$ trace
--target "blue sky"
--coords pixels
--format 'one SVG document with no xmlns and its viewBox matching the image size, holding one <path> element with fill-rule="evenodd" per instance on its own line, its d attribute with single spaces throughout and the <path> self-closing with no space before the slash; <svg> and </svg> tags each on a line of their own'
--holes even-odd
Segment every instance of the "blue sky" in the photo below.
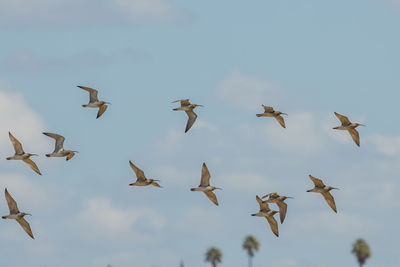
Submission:
<svg viewBox="0 0 400 267">
<path fill-rule="evenodd" d="M 127 266 L 159 267 L 178 266 L 182 259 L 188 267 L 205 267 L 204 252 L 209 246 L 218 246 L 224 254 L 222 266 L 237 267 L 247 265 L 246 253 L 241 248 L 244 237 L 251 233 L 261 241 L 261 247 L 255 258 L 255 266 L 302 267 L 356 266 L 355 258 L 350 254 L 352 242 L 361 236 L 369 242 L 373 255 L 366 266 L 399 266 L 398 243 L 399 205 L 395 195 L 399 189 L 400 129 L 396 121 L 399 96 L 400 0 L 302 1 L 251 1 L 113 0 L 53 0 L 5 0 L 0 3 L 1 50 L 0 55 L 0 121 L 3 130 L 0 136 L 0 155 L 3 159 L 13 153 L 7 134 L 10 130 L 23 144 L 26 151 L 40 154 L 36 161 L 44 176 L 38 176 L 21 162 L 1 161 L 0 188 L 7 187 L 23 211 L 34 214 L 28 218 L 36 238 L 32 241 L 14 221 L 0 221 L 0 266 L 64 267 Z M 259 208 L 254 196 L 276 191 L 296 198 L 288 201 L 288 215 L 277 239 L 271 232 L 265 220 L 249 216 Z M 225 189 L 216 192 L 221 206 L 215 207 L 202 193 L 190 192 L 189 188 L 198 185 L 203 161 L 207 163 L 213 185 Z M 333 192 L 339 213 L 333 213 L 320 196 L 305 192 L 313 186 L 307 174 L 321 178 L 327 183 L 342 190 Z M 53 141 L 40 133 L 44 131 L 60 133 L 66 137 L 65 147 L 80 152 L 70 161 L 43 156 L 53 150 Z M 186 114 L 172 111 L 171 101 L 186 98 L 206 107 L 197 109 L 198 119 L 192 129 L 185 135 Z M 331 129 L 339 124 L 333 111 L 347 115 L 351 120 L 368 125 L 360 129 L 361 147 L 357 148 L 347 133 Z M 112 103 L 106 113 L 96 121 L 96 110 L 82 108 L 89 96 L 76 85 L 84 85 L 99 89 L 99 98 Z M 135 177 L 128 164 L 130 159 L 149 176 L 160 180 L 164 188 L 136 188 L 127 186 Z M 286 118 L 287 129 L 282 129 L 275 120 L 254 116 L 262 110 L 261 104 L 270 105 L 290 115 Z M 0 214 L 8 213 L 5 199 L 0 197 Z"/>
</svg>

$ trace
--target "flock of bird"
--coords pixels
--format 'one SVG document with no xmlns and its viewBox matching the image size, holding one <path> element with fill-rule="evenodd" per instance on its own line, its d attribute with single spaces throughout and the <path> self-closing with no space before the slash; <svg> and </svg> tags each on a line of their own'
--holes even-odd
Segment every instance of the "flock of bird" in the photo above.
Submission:
<svg viewBox="0 0 400 267">
<path fill-rule="evenodd" d="M 269 209 L 269 203 L 273 203 L 277 205 L 279 209 L 281 225 L 284 222 L 287 211 L 287 204 L 283 201 L 293 197 L 282 196 L 275 192 L 264 195 L 261 199 L 257 194 L 256 199 L 259 205 L 259 212 L 252 214 L 252 216 L 265 217 L 267 220 L 273 233 L 279 237 L 278 224 L 274 216 L 278 211 Z M 16 202 L 5 188 L 5 196 L 9 209 L 10 214 L 2 217 L 4 219 L 12 219 L 16 220 L 29 236 L 35 239 L 29 224 L 24 217 L 29 213 L 20 212 Z M 218 206 L 218 199 L 213 191 L 220 188 L 210 185 L 210 181 L 211 175 L 205 163 L 202 166 L 200 185 L 189 190 L 203 192 L 214 204 Z M 39 168 L 31 158 L 31 156 L 39 156 L 36 154 L 26 153 L 23 149 L 22 145 L 9 131 L 9 137 L 15 151 L 14 156 L 6 158 L 9 160 L 21 160 L 30 166 L 37 174 L 41 175 Z M 79 151 L 68 150 L 64 149 L 64 137 L 60 135 L 53 133 L 44 132 L 43 134 L 55 140 L 55 148 L 53 152 L 45 155 L 48 157 L 66 157 L 67 162 Z M 309 175 L 314 185 L 314 189 L 306 190 L 310 192 L 320 193 L 334 212 L 337 212 L 336 205 L 333 196 L 329 193 L 333 189 L 339 189 L 334 187 L 325 185 L 322 180 Z M 194 111 L 195 108 L 203 105 L 194 104 L 190 103 L 189 99 L 181 99 L 172 103 L 180 102 L 180 107 L 172 109 L 175 111 L 185 111 L 188 117 L 185 132 L 188 132 L 197 119 L 197 115 Z M 352 123 L 347 117 L 335 112 L 336 117 L 340 120 L 341 125 L 332 129 L 343 130 L 347 130 L 358 147 L 360 145 L 360 139 L 359 134 L 356 128 L 364 125 L 357 123 Z M 98 100 L 98 90 L 83 86 L 78 87 L 89 92 L 89 103 L 81 106 L 83 107 L 98 108 L 97 118 L 102 116 L 110 103 Z M 136 181 L 128 185 L 131 186 L 145 186 L 152 185 L 156 187 L 161 187 L 158 180 L 147 178 L 142 170 L 135 165 L 132 161 L 129 161 L 130 166 L 133 170 L 136 176 Z M 283 128 L 286 128 L 285 122 L 282 116 L 287 114 L 273 109 L 272 107 L 262 105 L 264 109 L 264 113 L 256 114 L 257 117 L 271 117 L 276 119 Z"/>
</svg>

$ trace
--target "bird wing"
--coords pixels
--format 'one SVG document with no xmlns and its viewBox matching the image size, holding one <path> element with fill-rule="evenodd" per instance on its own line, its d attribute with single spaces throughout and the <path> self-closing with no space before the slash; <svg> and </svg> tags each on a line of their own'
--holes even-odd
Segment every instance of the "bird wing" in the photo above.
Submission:
<svg viewBox="0 0 400 267">
<path fill-rule="evenodd" d="M 24 162 L 30 166 L 30 168 L 40 175 L 42 175 L 38 167 L 30 158 L 25 158 L 27 159 L 23 159 Z"/>
<path fill-rule="evenodd" d="M 274 234 L 278 237 L 279 237 L 279 233 L 278 226 L 276 219 L 272 216 L 266 216 L 266 220 L 267 219 L 271 229 Z"/>
<path fill-rule="evenodd" d="M 197 118 L 197 114 L 192 110 L 188 110 L 190 111 L 185 111 L 188 116 L 188 119 L 185 131 L 185 133 L 190 129 L 196 120 Z"/>
<path fill-rule="evenodd" d="M 43 132 L 43 134 L 56 140 L 55 148 L 54 152 L 56 152 L 60 151 L 63 147 L 64 142 L 65 138 L 62 136 L 57 134 L 51 133 Z"/>
<path fill-rule="evenodd" d="M 285 123 L 283 117 L 281 115 L 277 115 L 276 117 L 275 115 L 275 118 L 280 124 L 283 128 L 287 128 L 285 127 Z"/>
<path fill-rule="evenodd" d="M 272 192 L 274 193 L 270 193 L 263 196 L 262 199 L 269 197 L 270 198 L 276 198 L 280 196 L 276 193 L 278 192 Z"/>
<path fill-rule="evenodd" d="M 33 239 L 34 239 L 34 237 L 31 230 L 29 223 L 23 218 L 20 218 L 16 219 L 16 220 L 29 236 Z"/>
<path fill-rule="evenodd" d="M 260 207 L 260 211 L 262 210 L 269 211 L 270 209 L 268 203 L 266 201 L 262 201 L 258 196 L 257 194 L 256 198 L 257 202 L 258 202 Z"/>
<path fill-rule="evenodd" d="M 156 181 L 155 181 L 154 180 L 151 184 L 154 186 L 162 188 L 161 187 Z"/>
<path fill-rule="evenodd" d="M 286 203 L 282 201 L 278 201 L 277 204 L 279 208 L 280 218 L 281 223 L 283 223 L 284 220 L 286 215 L 287 209 L 287 205 Z"/>
<path fill-rule="evenodd" d="M 268 106 L 262 105 L 264 109 L 264 110 L 266 113 L 270 113 L 274 112 L 274 109 L 273 108 Z"/>
<path fill-rule="evenodd" d="M 90 96 L 90 103 L 92 103 L 98 101 L 98 91 L 92 88 L 87 87 L 83 86 L 77 86 L 80 88 L 89 92 Z"/>
<path fill-rule="evenodd" d="M 323 192 L 325 193 L 321 193 L 330 207 L 337 213 L 337 211 L 334 199 L 332 195 L 331 196 L 330 192 Z"/>
<path fill-rule="evenodd" d="M 66 159 L 67 161 L 74 157 L 75 153 L 71 151 L 67 156 Z"/>
<path fill-rule="evenodd" d="M 98 111 L 96 119 L 97 118 L 98 118 L 105 112 L 108 107 L 106 104 L 104 104 L 100 106 Z"/>
<path fill-rule="evenodd" d="M 336 112 L 334 112 L 334 113 L 339 120 L 341 121 L 342 125 L 344 125 L 351 124 L 351 123 L 348 118 L 349 117 L 347 117 Z"/>
<path fill-rule="evenodd" d="M 15 214 L 19 213 L 19 211 L 16 201 L 12 198 L 7 189 L 5 189 L 5 197 L 9 208 L 10 214 Z"/>
<path fill-rule="evenodd" d="M 323 181 L 310 175 L 309 176 L 309 177 L 313 182 L 316 187 L 323 187 L 326 185 L 322 182 Z"/>
<path fill-rule="evenodd" d="M 349 129 L 348 131 L 350 134 L 352 138 L 358 147 L 359 145 L 360 147 L 360 139 L 358 131 L 355 129 Z"/>
<path fill-rule="evenodd" d="M 201 181 L 199 186 L 202 187 L 206 187 L 210 185 L 209 180 L 210 182 L 210 174 L 208 169 L 205 163 L 204 162 L 202 166 Z"/>
<path fill-rule="evenodd" d="M 129 161 L 131 167 L 135 173 L 138 181 L 141 180 L 146 180 L 146 178 L 144 172 L 133 164 L 132 161 Z"/>
<path fill-rule="evenodd" d="M 9 132 L 9 137 L 12 143 L 16 154 L 24 154 L 24 151 L 20 142 Z"/>
<path fill-rule="evenodd" d="M 190 103 L 189 99 L 181 99 L 179 100 L 173 101 L 172 103 L 180 102 L 181 106 L 181 107 L 190 105 Z"/>
<path fill-rule="evenodd" d="M 216 195 L 211 191 L 204 191 L 205 195 L 216 205 L 218 206 L 218 201 Z"/>
</svg>

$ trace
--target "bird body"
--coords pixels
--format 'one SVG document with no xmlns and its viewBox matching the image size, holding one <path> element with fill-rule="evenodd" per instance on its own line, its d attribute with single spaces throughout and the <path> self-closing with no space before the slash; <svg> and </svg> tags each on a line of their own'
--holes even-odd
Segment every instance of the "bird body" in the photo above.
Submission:
<svg viewBox="0 0 400 267">
<path fill-rule="evenodd" d="M 257 117 L 272 117 L 276 119 L 280 124 L 283 128 L 286 128 L 284 120 L 282 116 L 280 115 L 286 115 L 288 114 L 278 111 L 274 110 L 273 108 L 268 106 L 262 105 L 264 109 L 264 113 L 256 114 Z"/>
<path fill-rule="evenodd" d="M 132 161 L 129 161 L 131 167 L 133 171 L 134 171 L 137 178 L 137 179 L 134 183 L 128 184 L 131 186 L 145 186 L 152 185 L 157 187 L 161 187 L 157 182 L 160 180 L 150 179 L 146 178 L 144 172 L 135 165 L 134 165 Z"/>
<path fill-rule="evenodd" d="M 33 239 L 34 239 L 29 223 L 24 219 L 24 216 L 28 215 L 32 215 L 27 213 L 21 212 L 19 210 L 16 202 L 11 196 L 7 190 L 7 187 L 5 190 L 5 197 L 9 208 L 10 214 L 8 215 L 2 216 L 2 219 L 12 219 L 16 220 L 28 235 Z"/>
<path fill-rule="evenodd" d="M 358 146 L 360 146 L 360 139 L 358 131 L 355 129 L 359 126 L 365 126 L 365 125 L 357 123 L 353 123 L 349 121 L 348 117 L 345 116 L 338 113 L 334 112 L 335 116 L 339 119 L 342 124 L 339 126 L 333 128 L 333 129 L 340 130 L 347 130 L 351 136 L 353 140 L 356 144 Z"/>
<path fill-rule="evenodd" d="M 43 134 L 54 139 L 55 139 L 56 143 L 55 144 L 55 148 L 53 152 L 45 155 L 47 156 L 45 157 L 66 157 L 66 159 L 67 161 L 71 159 L 78 151 L 66 150 L 64 149 L 63 145 L 65 138 L 62 136 L 57 134 L 44 132 Z"/>
<path fill-rule="evenodd" d="M 9 131 L 9 137 L 13 145 L 14 151 L 15 149 L 15 153 L 13 156 L 5 158 L 8 160 L 21 160 L 23 161 L 30 166 L 30 168 L 40 175 L 41 175 L 41 173 L 38 167 L 30 158 L 32 156 L 38 156 L 37 154 L 33 154 L 24 152 L 23 147 L 22 149 L 22 145 Z"/>
<path fill-rule="evenodd" d="M 202 168 L 201 181 L 199 186 L 195 188 L 192 188 L 189 190 L 194 191 L 199 191 L 205 193 L 205 194 L 214 204 L 218 206 L 218 201 L 216 195 L 212 192 L 216 189 L 220 189 L 222 188 L 215 187 L 210 185 L 210 177 L 211 177 L 208 169 L 205 163 L 203 163 Z"/>
<path fill-rule="evenodd" d="M 256 199 L 259 204 L 260 208 L 259 212 L 250 215 L 252 216 L 261 217 L 265 217 L 267 220 L 270 226 L 272 232 L 278 237 L 279 237 L 279 233 L 278 226 L 277 222 L 273 216 L 277 213 L 278 213 L 278 211 L 272 210 L 270 209 L 268 204 L 267 201 L 264 201 L 257 196 L 256 195 Z"/>
<path fill-rule="evenodd" d="M 180 102 L 181 106 L 172 110 L 177 111 L 185 111 L 188 117 L 188 119 L 185 130 L 185 133 L 190 129 L 196 120 L 197 119 L 197 115 L 194 111 L 195 108 L 199 106 L 202 107 L 204 106 L 196 104 L 191 104 L 189 100 L 190 99 L 181 99 L 183 100 L 179 100 L 173 101 L 173 103 Z"/>
<path fill-rule="evenodd" d="M 99 108 L 96 119 L 97 118 L 98 118 L 105 112 L 108 107 L 107 104 L 111 104 L 111 103 L 104 101 L 102 101 L 98 100 L 98 91 L 92 88 L 87 87 L 83 86 L 76 86 L 78 87 L 88 92 L 89 92 L 89 98 L 90 96 L 89 103 L 87 104 L 82 105 L 82 107 L 95 108 Z"/>
<path fill-rule="evenodd" d="M 334 189 L 339 189 L 331 186 L 326 186 L 321 180 L 310 175 L 309 174 L 309 178 L 313 181 L 314 185 L 314 188 L 306 191 L 309 192 L 313 192 L 322 194 L 327 203 L 332 209 L 333 211 L 337 213 L 336 205 L 333 197 L 330 193 L 331 190 Z"/>
</svg>

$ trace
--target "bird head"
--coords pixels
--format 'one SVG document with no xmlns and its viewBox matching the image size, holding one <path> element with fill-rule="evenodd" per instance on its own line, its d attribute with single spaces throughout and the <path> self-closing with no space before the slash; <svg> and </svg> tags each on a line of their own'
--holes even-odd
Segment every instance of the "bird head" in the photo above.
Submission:
<svg viewBox="0 0 400 267">
<path fill-rule="evenodd" d="M 354 123 L 356 124 L 356 127 L 361 126 L 366 126 L 366 125 L 358 123 Z"/>
<path fill-rule="evenodd" d="M 329 191 L 333 189 L 340 190 L 339 188 L 335 188 L 335 187 L 328 186 L 328 189 Z"/>
</svg>

